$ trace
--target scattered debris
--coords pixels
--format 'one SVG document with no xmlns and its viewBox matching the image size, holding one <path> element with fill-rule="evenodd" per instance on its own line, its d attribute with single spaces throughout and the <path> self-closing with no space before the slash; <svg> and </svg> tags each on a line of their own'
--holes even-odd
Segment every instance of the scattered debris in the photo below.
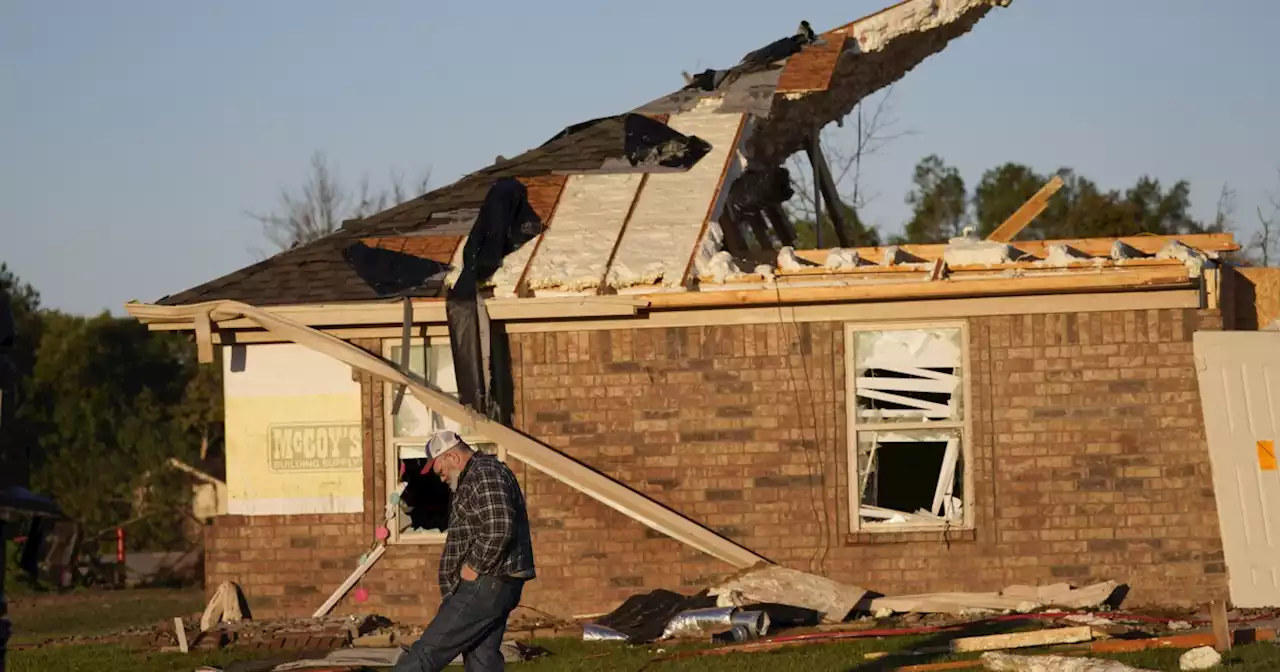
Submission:
<svg viewBox="0 0 1280 672">
<path fill-rule="evenodd" d="M 857 267 L 860 262 L 859 255 L 855 249 L 841 248 L 833 248 L 829 252 L 824 264 L 825 268 L 832 270 L 840 270 Z"/>
<path fill-rule="evenodd" d="M 206 607 L 201 617 L 200 624 L 200 631 L 205 633 L 220 622 L 235 623 L 243 619 L 241 604 L 243 598 L 239 586 L 233 582 L 223 581 L 218 587 Z"/>
<path fill-rule="evenodd" d="M 1183 262 L 1189 272 L 1189 276 L 1193 278 L 1200 277 L 1207 260 L 1206 255 L 1198 250 L 1192 248 L 1177 240 L 1171 240 L 1155 254 L 1157 259 L 1175 259 Z"/>
<path fill-rule="evenodd" d="M 1222 657 L 1213 647 L 1207 646 L 1204 646 L 1186 651 L 1179 659 L 1179 666 L 1182 671 L 1203 670 L 1212 668 L 1221 663 Z"/>
<path fill-rule="evenodd" d="M 948 266 L 981 265 L 992 265 L 1008 263 L 1011 259 L 1014 252 L 1013 248 L 1008 244 L 994 241 L 980 240 L 971 236 L 972 230 L 967 228 L 961 236 L 950 239 L 943 253 L 943 259 Z"/>
<path fill-rule="evenodd" d="M 1055 243 L 1048 246 L 1048 252 L 1045 258 L 1035 263 L 1038 265 L 1057 267 L 1065 267 L 1075 263 L 1080 263 L 1088 260 L 1089 256 L 1081 254 L 1076 250 L 1068 245 L 1061 243 Z"/>
<path fill-rule="evenodd" d="M 1026 656 L 993 652 L 983 653 L 980 659 L 985 669 L 995 672 L 1155 672 L 1150 670 L 1131 667 L 1115 661 L 1062 656 Z"/>
<path fill-rule="evenodd" d="M 1050 645 L 1086 642 L 1093 639 L 1093 630 L 1087 626 L 1040 630 L 1036 631 L 969 637 L 957 639 L 951 642 L 951 650 L 957 652 L 965 652 L 988 651 L 1046 646 Z"/>
<path fill-rule="evenodd" d="M 825 623 L 844 621 L 848 614 L 863 603 L 868 591 L 859 587 L 840 583 L 827 578 L 775 565 L 767 565 L 746 570 L 708 589 L 709 595 L 716 597 L 716 605 L 723 607 L 732 606 L 743 607 L 759 603 L 777 603 L 810 609 L 819 613 Z"/>
<path fill-rule="evenodd" d="M 803 262 L 796 256 L 793 246 L 783 246 L 779 251 L 777 258 L 777 266 L 780 270 L 793 271 L 800 270 L 809 266 L 809 265 Z"/>
<path fill-rule="evenodd" d="M 1000 592 L 1002 596 L 1035 600 L 1047 606 L 1074 609 L 1084 609 L 1096 607 L 1111 601 L 1120 585 L 1114 581 L 1106 581 L 1079 588 L 1073 588 L 1070 584 L 1060 583 L 1036 587 L 1020 585 L 1009 586 Z"/>
<path fill-rule="evenodd" d="M 1192 628 L 1192 624 L 1186 621 L 1172 621 L 1167 624 L 1168 629 L 1175 631 L 1188 630 Z"/>
<path fill-rule="evenodd" d="M 179 649 L 181 653 L 188 653 L 189 651 L 185 625 L 181 617 L 175 617 L 173 621 Z"/>
</svg>

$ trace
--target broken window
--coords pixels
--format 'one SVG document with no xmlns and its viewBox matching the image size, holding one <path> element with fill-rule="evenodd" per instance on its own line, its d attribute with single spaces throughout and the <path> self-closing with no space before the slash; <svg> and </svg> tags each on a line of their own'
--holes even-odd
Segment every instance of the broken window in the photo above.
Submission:
<svg viewBox="0 0 1280 672">
<path fill-rule="evenodd" d="M 851 430 L 856 439 L 850 493 L 857 510 L 851 518 L 854 532 L 963 526 L 966 522 L 965 453 L 963 364 L 964 334 L 962 326 L 932 326 L 924 327 L 867 328 L 853 325 L 848 328 Z"/>
<path fill-rule="evenodd" d="M 422 473 L 426 463 L 425 444 L 434 432 L 443 429 L 454 430 L 474 449 L 505 459 L 505 451 L 476 433 L 473 427 L 461 425 L 426 407 L 406 391 L 396 410 L 396 387 L 387 383 L 385 391 L 387 482 L 391 484 L 386 509 L 391 542 L 440 543 L 447 529 L 450 494 L 449 487 L 432 472 Z M 458 393 L 451 352 L 447 338 L 410 341 L 409 372 L 427 385 L 456 398 Z M 388 341 L 384 354 L 388 360 L 399 363 L 401 356 L 400 341 Z"/>
</svg>

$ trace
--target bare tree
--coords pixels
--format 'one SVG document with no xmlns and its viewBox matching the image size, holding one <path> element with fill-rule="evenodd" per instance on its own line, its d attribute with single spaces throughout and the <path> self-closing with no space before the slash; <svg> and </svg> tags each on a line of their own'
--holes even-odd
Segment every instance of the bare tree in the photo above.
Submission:
<svg viewBox="0 0 1280 672">
<path fill-rule="evenodd" d="M 283 188 L 279 197 L 279 209 L 271 213 L 247 213 L 262 224 L 265 236 L 279 249 L 284 250 L 319 239 L 339 229 L 344 220 L 362 218 L 426 192 L 430 181 L 429 171 L 423 173 L 422 177 L 406 189 L 402 172 L 392 171 L 389 189 L 375 190 L 371 188 L 367 177 L 361 179 L 357 193 L 353 195 L 344 187 L 322 152 L 315 152 L 312 157 L 309 175 L 297 195 Z"/>
<path fill-rule="evenodd" d="M 1280 215 L 1280 191 L 1274 189 L 1267 192 L 1269 209 L 1264 215 L 1264 209 L 1261 205 L 1257 209 L 1257 217 L 1259 221 L 1260 230 L 1255 234 L 1250 244 L 1251 251 L 1261 258 L 1261 266 L 1269 266 L 1273 250 L 1279 247 L 1277 237 L 1280 233 L 1277 229 L 1280 225 L 1276 218 Z M 1277 169 L 1278 178 L 1280 178 L 1280 169 Z"/>
<path fill-rule="evenodd" d="M 889 86 L 873 103 L 865 99 L 857 104 L 851 114 L 854 133 L 850 144 L 836 137 L 840 133 L 829 126 L 823 130 L 822 146 L 841 200 L 857 213 L 877 196 L 865 192 L 861 181 L 864 161 L 877 154 L 889 143 L 901 137 L 912 134 L 912 130 L 896 130 L 899 121 L 893 114 L 893 87 Z M 788 204 L 789 215 L 798 220 L 812 220 L 814 214 L 812 165 L 802 152 L 790 157 L 793 188 L 796 194 Z M 836 129 L 844 128 L 846 119 L 837 122 Z"/>
</svg>

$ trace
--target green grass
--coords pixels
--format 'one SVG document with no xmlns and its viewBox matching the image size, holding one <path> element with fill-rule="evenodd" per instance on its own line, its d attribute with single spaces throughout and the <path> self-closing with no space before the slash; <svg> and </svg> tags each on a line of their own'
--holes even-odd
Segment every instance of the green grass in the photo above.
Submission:
<svg viewBox="0 0 1280 672">
<path fill-rule="evenodd" d="M 698 656 L 659 662 L 658 657 L 707 647 L 703 644 L 632 646 L 564 639 L 532 642 L 549 652 L 547 656 L 508 667 L 523 672 L 661 672 L 678 670 L 696 672 L 887 672 L 901 665 L 971 658 L 977 654 L 913 656 L 867 659 L 870 652 L 903 651 L 936 646 L 954 637 L 1012 631 L 1044 626 L 1035 623 L 1009 622 L 974 627 L 968 632 L 881 639 L 848 640 L 792 647 L 775 651 Z M 202 610 L 204 599 L 199 590 L 82 591 L 64 596 L 27 596 L 17 599 L 9 611 L 14 631 L 13 645 L 76 636 L 107 634 L 136 626 L 147 626 Z M 155 672 L 193 669 L 202 665 L 221 667 L 233 661 L 272 658 L 280 652 L 231 648 L 224 651 L 196 651 L 186 654 L 130 649 L 120 644 L 88 644 L 76 643 L 9 651 L 7 672 L 43 672 L 48 670 L 98 672 Z M 1280 670 L 1280 647 L 1270 642 L 1236 648 L 1225 657 L 1224 672 L 1267 672 Z M 1139 668 L 1176 671 L 1181 650 L 1153 650 L 1105 656 Z M 1031 654 L 1048 652 L 1025 650 L 1014 653 Z"/>
<path fill-rule="evenodd" d="M 12 645 L 76 636 L 105 635 L 132 627 L 152 625 L 203 610 L 205 599 L 201 590 L 136 589 L 132 590 L 84 590 L 64 595 L 28 595 L 17 597 L 10 602 L 8 617 L 13 629 Z"/>
<path fill-rule="evenodd" d="M 165 672 L 180 670 L 189 672 L 203 665 L 219 667 L 236 660 L 251 660 L 263 657 L 264 652 L 248 650 L 230 650 L 211 652 L 193 652 L 188 654 L 133 650 L 117 645 L 69 645 L 9 652 L 7 672 Z"/>
</svg>

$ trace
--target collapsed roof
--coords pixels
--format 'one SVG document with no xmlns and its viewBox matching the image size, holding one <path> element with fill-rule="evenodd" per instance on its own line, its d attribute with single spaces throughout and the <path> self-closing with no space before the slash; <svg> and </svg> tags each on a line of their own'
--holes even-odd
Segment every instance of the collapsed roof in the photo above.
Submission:
<svg viewBox="0 0 1280 672">
<path fill-rule="evenodd" d="M 1063 243 L 1071 252 L 1028 249 L 1020 242 L 978 269 L 942 249 L 899 248 L 889 257 L 877 249 L 795 252 L 780 201 L 791 195 L 782 160 L 808 146 L 817 129 L 848 114 L 860 100 L 900 78 L 1007 0 L 906 0 L 869 16 L 817 35 L 803 22 L 795 33 L 747 54 L 738 64 L 689 76 L 683 88 L 625 113 L 572 125 L 533 149 L 470 174 L 449 185 L 366 218 L 345 223 L 341 231 L 160 301 L 161 305 L 181 305 L 228 298 L 260 306 L 365 301 L 403 297 L 440 298 L 460 267 L 465 239 L 490 188 L 503 177 L 518 181 L 543 233 L 507 256 L 487 284 L 500 297 L 688 292 L 789 283 L 796 286 L 915 280 L 914 273 L 937 279 L 995 272 L 1010 277 L 1081 270 L 1086 256 L 1090 272 L 1132 270 L 1143 265 L 1178 267 L 1178 260 L 1117 258 L 1110 249 L 1092 252 Z M 785 247 L 754 258 L 743 243 L 745 231 L 759 231 L 768 216 Z M 1200 257 L 1236 247 L 1230 236 L 1183 241 Z M 1156 256 L 1168 240 L 1127 243 L 1140 256 Z M 922 266 L 947 256 L 947 274 Z M 1084 248 L 1110 245 L 1110 240 L 1084 244 Z"/>
</svg>

